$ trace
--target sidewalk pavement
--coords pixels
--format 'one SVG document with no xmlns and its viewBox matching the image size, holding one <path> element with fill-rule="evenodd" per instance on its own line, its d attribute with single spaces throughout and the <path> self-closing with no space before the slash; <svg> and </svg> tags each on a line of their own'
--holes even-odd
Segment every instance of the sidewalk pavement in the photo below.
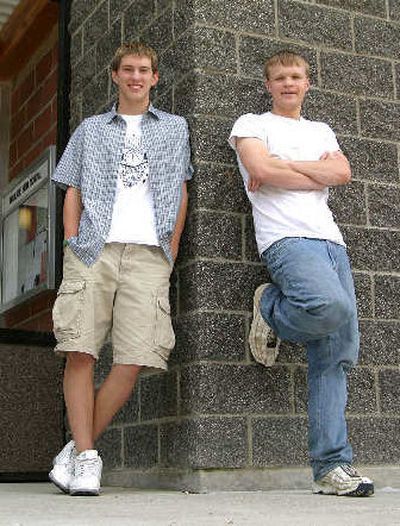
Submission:
<svg viewBox="0 0 400 526">
<path fill-rule="evenodd" d="M 110 487 L 104 487 L 101 497 L 71 497 L 60 493 L 53 485 L 46 483 L 1 483 L 0 488 L 0 526 L 7 526 L 158 526 L 332 526 L 400 526 L 400 490 L 389 487 L 378 490 L 374 496 L 369 498 L 353 498 L 313 495 L 308 491 L 229 492 L 201 494 L 190 494 L 168 491 L 149 491 Z"/>
</svg>

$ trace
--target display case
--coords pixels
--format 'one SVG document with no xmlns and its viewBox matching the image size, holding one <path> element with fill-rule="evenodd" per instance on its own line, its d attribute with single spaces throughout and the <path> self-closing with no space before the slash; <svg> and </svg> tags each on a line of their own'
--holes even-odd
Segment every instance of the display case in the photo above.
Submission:
<svg viewBox="0 0 400 526">
<path fill-rule="evenodd" d="M 1 205 L 1 299 L 0 312 L 3 312 L 30 297 L 46 289 L 53 289 L 55 285 L 55 187 L 50 182 L 50 178 L 55 166 L 55 147 L 51 146 L 45 150 L 36 161 L 11 183 L 2 194 Z"/>
</svg>

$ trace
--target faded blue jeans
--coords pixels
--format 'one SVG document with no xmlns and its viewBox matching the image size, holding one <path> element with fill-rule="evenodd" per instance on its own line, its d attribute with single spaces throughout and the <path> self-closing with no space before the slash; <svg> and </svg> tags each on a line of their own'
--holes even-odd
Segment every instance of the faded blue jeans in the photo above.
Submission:
<svg viewBox="0 0 400 526">
<path fill-rule="evenodd" d="M 325 240 L 304 238 L 285 238 L 276 242 L 261 255 L 268 270 L 273 284 L 264 291 L 260 304 L 262 316 L 281 339 L 305 344 L 308 358 L 308 388 L 309 450 L 314 479 L 320 479 L 330 470 L 343 463 L 352 463 L 352 450 L 348 441 L 345 414 L 347 399 L 347 372 L 356 362 L 358 357 L 359 339 L 355 292 L 349 261 L 345 247 Z"/>
</svg>

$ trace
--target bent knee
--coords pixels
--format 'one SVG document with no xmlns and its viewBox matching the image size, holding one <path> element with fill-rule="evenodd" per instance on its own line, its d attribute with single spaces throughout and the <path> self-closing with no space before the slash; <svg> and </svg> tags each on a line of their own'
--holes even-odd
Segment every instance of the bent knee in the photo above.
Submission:
<svg viewBox="0 0 400 526">
<path fill-rule="evenodd" d="M 313 305 L 309 306 L 307 310 L 308 326 L 311 330 L 320 336 L 327 335 L 335 331 L 341 326 L 348 322 L 356 313 L 355 309 L 352 304 L 346 296 L 334 295 L 328 296 L 321 296 L 313 301 Z"/>
<path fill-rule="evenodd" d="M 355 314 L 355 309 L 349 300 L 345 297 L 333 297 L 324 299 L 318 306 L 308 312 L 316 319 L 319 330 L 324 333 L 329 333 L 334 331 L 344 324 L 349 321 L 351 317 Z"/>
<path fill-rule="evenodd" d="M 135 381 L 142 367 L 142 366 L 134 364 L 114 364 L 113 369 L 122 381 Z"/>
</svg>

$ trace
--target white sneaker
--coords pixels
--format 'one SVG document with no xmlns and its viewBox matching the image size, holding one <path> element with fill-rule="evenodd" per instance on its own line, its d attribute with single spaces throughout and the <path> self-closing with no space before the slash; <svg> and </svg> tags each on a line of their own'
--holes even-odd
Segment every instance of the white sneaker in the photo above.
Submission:
<svg viewBox="0 0 400 526">
<path fill-rule="evenodd" d="M 77 495 L 92 496 L 100 495 L 100 484 L 102 469 L 102 461 L 96 450 L 86 450 L 75 456 L 75 471 L 74 476 L 70 484 L 70 495 L 77 496 Z"/>
<path fill-rule="evenodd" d="M 349 496 L 358 497 L 366 497 L 374 494 L 374 485 L 372 480 L 359 474 L 355 468 L 348 464 L 343 464 L 331 470 L 323 477 L 313 483 L 313 493 L 319 493 L 327 495 Z"/>
<path fill-rule="evenodd" d="M 75 443 L 72 439 L 64 447 L 58 455 L 53 459 L 53 468 L 49 474 L 49 478 L 59 489 L 65 493 L 69 493 L 69 489 L 70 483 L 74 474 L 74 463 L 76 454 Z"/>
<path fill-rule="evenodd" d="M 272 284 L 267 283 L 259 286 L 255 291 L 253 303 L 253 318 L 249 335 L 249 343 L 250 349 L 255 360 L 267 367 L 271 367 L 275 362 L 279 352 L 280 339 L 278 339 L 273 331 L 263 318 L 260 311 L 260 302 L 261 296 L 265 289 Z"/>
</svg>

